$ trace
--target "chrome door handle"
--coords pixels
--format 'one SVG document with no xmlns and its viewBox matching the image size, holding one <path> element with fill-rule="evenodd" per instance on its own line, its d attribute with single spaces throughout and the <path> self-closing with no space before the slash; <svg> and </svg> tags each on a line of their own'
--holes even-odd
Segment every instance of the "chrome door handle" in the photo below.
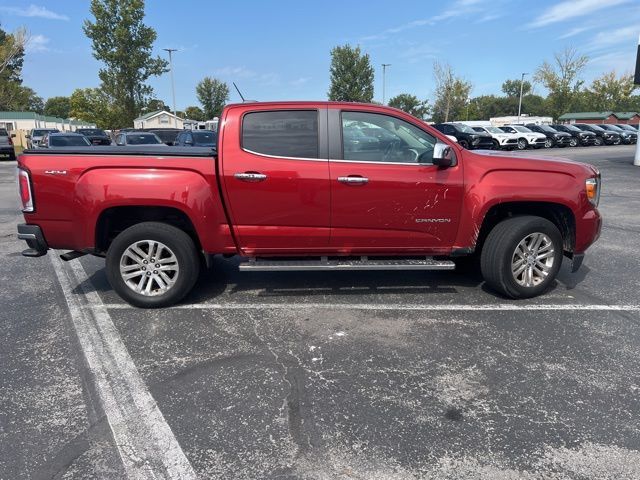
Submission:
<svg viewBox="0 0 640 480">
<path fill-rule="evenodd" d="M 252 182 L 259 182 L 267 179 L 267 175 L 255 172 L 245 172 L 243 173 L 235 173 L 233 177 L 241 181 Z"/>
<path fill-rule="evenodd" d="M 363 185 L 368 183 L 369 179 L 365 177 L 357 176 L 342 176 L 337 178 L 338 182 L 343 183 L 349 185 Z"/>
</svg>

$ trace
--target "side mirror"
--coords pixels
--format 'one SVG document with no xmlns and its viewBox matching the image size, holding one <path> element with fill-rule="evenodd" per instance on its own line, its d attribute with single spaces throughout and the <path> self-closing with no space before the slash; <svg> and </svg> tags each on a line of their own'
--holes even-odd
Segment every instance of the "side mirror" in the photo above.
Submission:
<svg viewBox="0 0 640 480">
<path fill-rule="evenodd" d="M 434 146 L 432 162 L 435 165 L 445 168 L 453 166 L 457 164 L 455 152 L 448 144 L 437 142 Z"/>
<path fill-rule="evenodd" d="M 25 136 L 26 139 L 31 139 L 31 135 L 28 134 L 26 135 Z"/>
<path fill-rule="evenodd" d="M 16 136 L 17 135 L 12 133 L 11 136 L 11 138 L 15 138 Z"/>
</svg>

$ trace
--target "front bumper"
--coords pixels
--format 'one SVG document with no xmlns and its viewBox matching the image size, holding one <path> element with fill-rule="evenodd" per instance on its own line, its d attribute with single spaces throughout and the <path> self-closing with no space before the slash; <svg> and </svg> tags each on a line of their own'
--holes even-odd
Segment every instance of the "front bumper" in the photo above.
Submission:
<svg viewBox="0 0 640 480">
<path fill-rule="evenodd" d="M 7 145 L 5 146 L 0 146 L 0 154 L 9 154 L 14 153 L 14 146 L 12 145 Z"/>
<path fill-rule="evenodd" d="M 33 257 L 37 257 L 45 255 L 49 247 L 39 226 L 26 224 L 19 224 L 17 228 L 18 230 L 18 238 L 26 241 L 29 248 L 22 252 L 22 256 Z"/>
</svg>

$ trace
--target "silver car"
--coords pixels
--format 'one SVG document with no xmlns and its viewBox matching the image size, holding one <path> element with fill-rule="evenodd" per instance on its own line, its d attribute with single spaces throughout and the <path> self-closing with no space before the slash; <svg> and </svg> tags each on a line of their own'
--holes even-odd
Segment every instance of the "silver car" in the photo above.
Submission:
<svg viewBox="0 0 640 480">
<path fill-rule="evenodd" d="M 29 135 L 26 135 L 27 141 L 27 148 L 31 149 L 39 147 L 41 142 L 44 135 L 50 133 L 56 133 L 60 131 L 58 129 L 50 128 L 39 128 L 37 129 L 32 129 Z"/>
</svg>

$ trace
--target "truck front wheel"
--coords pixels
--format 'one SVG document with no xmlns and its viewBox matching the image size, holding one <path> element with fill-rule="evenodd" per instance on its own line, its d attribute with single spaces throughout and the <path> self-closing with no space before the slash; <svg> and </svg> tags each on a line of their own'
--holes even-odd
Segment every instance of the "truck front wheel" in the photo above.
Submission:
<svg viewBox="0 0 640 480">
<path fill-rule="evenodd" d="M 481 271 L 488 286 L 505 296 L 516 299 L 529 298 L 542 294 L 554 280 L 561 266 L 563 255 L 563 244 L 562 237 L 557 227 L 551 222 L 543 218 L 534 216 L 518 216 L 503 221 L 494 227 L 486 238 L 481 254 Z"/>
<path fill-rule="evenodd" d="M 106 257 L 106 270 L 109 281 L 116 292 L 126 301 L 135 306 L 145 308 L 154 308 L 170 306 L 180 301 L 193 287 L 198 277 L 200 265 L 198 256 L 193 240 L 183 231 L 168 224 L 156 222 L 143 222 L 128 228 L 119 234 L 110 245 Z"/>
</svg>

